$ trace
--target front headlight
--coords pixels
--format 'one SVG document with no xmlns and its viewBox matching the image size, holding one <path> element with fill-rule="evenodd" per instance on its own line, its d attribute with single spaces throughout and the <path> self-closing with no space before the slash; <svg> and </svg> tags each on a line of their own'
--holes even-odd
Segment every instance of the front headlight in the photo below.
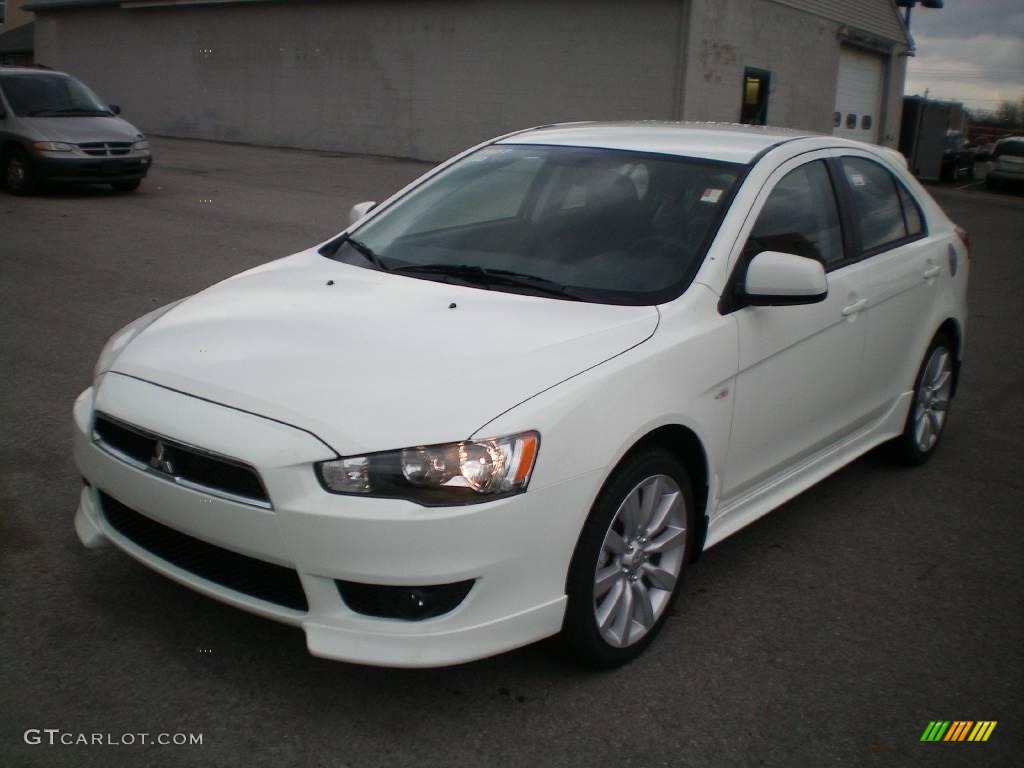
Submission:
<svg viewBox="0 0 1024 768">
<path fill-rule="evenodd" d="M 74 151 L 75 147 L 71 144 L 60 142 L 34 142 L 32 146 L 35 149 L 40 151 L 61 152 L 69 152 Z"/>
<path fill-rule="evenodd" d="M 505 437 L 409 448 L 338 459 L 317 464 L 315 469 L 323 487 L 331 493 L 406 499 L 425 506 L 449 506 L 482 502 L 525 491 L 539 450 L 539 434 L 531 431 Z"/>
<path fill-rule="evenodd" d="M 149 140 L 142 140 L 134 143 L 131 147 L 132 151 L 141 151 L 146 150 L 147 152 L 150 148 Z"/>
<path fill-rule="evenodd" d="M 94 380 L 111 366 L 118 356 L 135 337 L 164 314 L 185 299 L 180 299 L 152 311 L 125 326 L 111 336 L 102 349 L 93 372 Z"/>
</svg>

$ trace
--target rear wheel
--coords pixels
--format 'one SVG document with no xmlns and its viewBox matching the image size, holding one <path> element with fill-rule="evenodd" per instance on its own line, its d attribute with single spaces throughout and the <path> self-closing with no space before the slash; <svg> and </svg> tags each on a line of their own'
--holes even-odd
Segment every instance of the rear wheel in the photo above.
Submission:
<svg viewBox="0 0 1024 768">
<path fill-rule="evenodd" d="M 914 396 L 903 433 L 890 444 L 892 456 L 903 464 L 920 465 L 929 459 L 937 447 L 945 425 L 952 396 L 955 346 L 945 334 L 941 334 L 934 339 L 927 352 L 915 382 Z"/>
<path fill-rule="evenodd" d="M 9 191 L 16 195 L 30 195 L 36 191 L 38 184 L 28 155 L 19 146 L 10 150 L 6 157 L 4 172 L 5 183 Z"/>
<path fill-rule="evenodd" d="M 659 631 L 679 590 L 685 565 L 691 554 L 695 519 L 691 486 L 686 470 L 673 455 L 661 449 L 652 449 L 629 458 L 610 478 L 591 511 L 575 550 L 567 585 L 569 596 L 562 637 L 576 661 L 594 667 L 614 667 L 638 656 Z"/>
</svg>

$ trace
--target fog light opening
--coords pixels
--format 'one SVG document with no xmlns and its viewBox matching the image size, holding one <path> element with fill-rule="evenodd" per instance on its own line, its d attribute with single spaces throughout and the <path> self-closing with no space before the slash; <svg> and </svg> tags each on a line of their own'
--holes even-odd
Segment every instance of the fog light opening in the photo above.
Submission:
<svg viewBox="0 0 1024 768">
<path fill-rule="evenodd" d="M 447 584 L 426 586 L 398 586 L 376 585 L 336 580 L 336 586 L 343 601 L 354 612 L 369 616 L 407 621 L 418 621 L 443 615 L 452 611 L 465 599 L 475 581 L 471 580 Z"/>
</svg>

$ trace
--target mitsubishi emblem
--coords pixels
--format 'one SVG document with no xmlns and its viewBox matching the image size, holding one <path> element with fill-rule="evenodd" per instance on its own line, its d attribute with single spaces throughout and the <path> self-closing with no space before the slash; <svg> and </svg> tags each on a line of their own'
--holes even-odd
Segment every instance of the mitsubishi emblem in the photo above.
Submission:
<svg viewBox="0 0 1024 768">
<path fill-rule="evenodd" d="M 153 455 L 149 461 L 149 466 L 156 470 L 169 475 L 174 475 L 175 470 L 167 449 L 163 442 L 158 440 L 155 446 Z"/>
</svg>

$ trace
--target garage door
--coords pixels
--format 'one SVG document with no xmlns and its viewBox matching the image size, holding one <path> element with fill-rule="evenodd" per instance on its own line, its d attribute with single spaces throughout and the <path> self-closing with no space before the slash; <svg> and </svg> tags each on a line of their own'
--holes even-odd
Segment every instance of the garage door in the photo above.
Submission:
<svg viewBox="0 0 1024 768">
<path fill-rule="evenodd" d="M 840 52 L 840 62 L 837 83 L 833 134 L 838 136 L 876 143 L 880 126 L 884 64 L 884 59 L 880 55 L 843 46 Z"/>
</svg>

